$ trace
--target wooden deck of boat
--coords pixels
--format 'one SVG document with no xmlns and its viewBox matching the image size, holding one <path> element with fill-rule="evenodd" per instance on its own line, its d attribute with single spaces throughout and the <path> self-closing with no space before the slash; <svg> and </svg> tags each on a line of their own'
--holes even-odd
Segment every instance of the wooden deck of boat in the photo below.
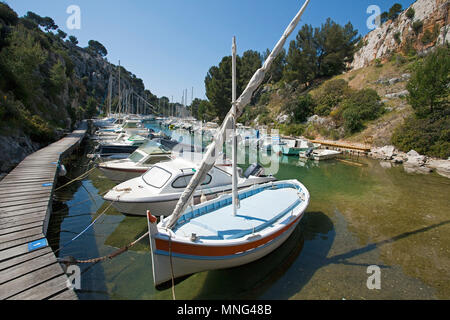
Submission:
<svg viewBox="0 0 450 320">
<path fill-rule="evenodd" d="M 48 244 L 36 250 L 30 251 L 29 244 L 37 240 L 46 239 L 47 230 L 50 216 L 53 192 L 58 173 L 58 161 L 72 152 L 81 142 L 87 131 L 87 122 L 83 121 L 77 130 L 58 141 L 28 156 L 0 182 L 0 299 L 40 300 L 47 299 L 76 300 L 78 295 L 72 290 L 68 289 L 66 282 L 68 278 Z"/>
</svg>

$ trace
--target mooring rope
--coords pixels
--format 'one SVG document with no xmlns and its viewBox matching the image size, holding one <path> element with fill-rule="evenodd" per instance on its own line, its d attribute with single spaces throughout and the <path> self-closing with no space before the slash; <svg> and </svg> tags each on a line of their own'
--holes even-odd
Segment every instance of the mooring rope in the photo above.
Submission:
<svg viewBox="0 0 450 320">
<path fill-rule="evenodd" d="M 126 189 L 125 188 L 122 194 L 120 194 L 117 198 L 117 199 L 111 202 L 103 211 L 100 215 L 95 218 L 93 222 L 86 227 L 82 232 L 77 235 L 72 239 L 65 244 L 63 245 L 55 251 L 55 254 L 77 239 L 78 238 L 94 225 L 99 219 L 99 218 L 103 216 L 107 211 L 115 202 L 119 201 L 121 195 L 124 193 L 126 193 L 130 191 Z"/>
<path fill-rule="evenodd" d="M 172 296 L 173 300 L 176 300 L 175 290 L 174 279 L 173 263 L 172 258 L 172 243 L 171 236 L 169 233 L 169 256 L 170 262 L 171 272 L 172 288 L 171 286 L 172 292 Z"/>
<path fill-rule="evenodd" d="M 63 188 L 68 186 L 73 183 L 77 181 L 79 181 L 83 179 L 89 175 L 93 170 L 97 168 L 95 165 L 94 167 L 89 170 L 78 177 L 74 179 L 73 179 L 67 183 L 62 186 L 59 187 L 54 190 L 57 191 Z"/>
<path fill-rule="evenodd" d="M 85 260 L 69 259 L 71 260 L 63 259 L 58 259 L 59 262 L 69 264 L 83 264 L 96 263 L 110 259 L 110 260 L 114 258 L 127 251 L 136 244 L 149 235 L 149 231 L 146 232 L 146 233 L 136 240 L 132 242 L 124 247 L 108 255 L 96 258 Z"/>
</svg>

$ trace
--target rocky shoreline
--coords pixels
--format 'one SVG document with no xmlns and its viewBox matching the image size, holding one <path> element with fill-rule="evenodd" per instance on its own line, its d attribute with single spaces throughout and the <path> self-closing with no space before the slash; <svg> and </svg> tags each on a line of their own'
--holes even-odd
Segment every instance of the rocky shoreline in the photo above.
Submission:
<svg viewBox="0 0 450 320">
<path fill-rule="evenodd" d="M 427 174 L 433 172 L 435 172 L 444 177 L 450 178 L 450 158 L 446 160 L 434 158 L 422 155 L 413 150 L 406 153 L 397 150 L 394 146 L 390 145 L 379 148 L 372 148 L 368 156 L 372 158 L 380 160 L 385 164 L 403 164 L 405 171 L 409 173 L 418 173 Z"/>
</svg>

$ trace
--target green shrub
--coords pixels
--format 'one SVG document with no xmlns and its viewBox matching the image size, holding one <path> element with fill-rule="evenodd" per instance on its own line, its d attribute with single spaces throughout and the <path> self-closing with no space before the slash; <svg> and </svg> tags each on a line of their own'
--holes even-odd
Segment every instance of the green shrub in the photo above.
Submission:
<svg viewBox="0 0 450 320">
<path fill-rule="evenodd" d="M 411 7 L 407 10 L 406 15 L 409 19 L 413 19 L 415 15 L 415 12 L 414 8 Z"/>
<path fill-rule="evenodd" d="M 409 92 L 408 101 L 414 109 L 417 116 L 422 117 L 430 116 L 437 112 L 448 110 L 450 90 L 449 86 L 450 78 L 450 47 L 438 47 L 435 52 L 428 55 L 422 62 L 418 62 L 413 68 L 412 76 L 406 87 Z"/>
<path fill-rule="evenodd" d="M 374 60 L 375 64 L 375 67 L 379 68 L 383 66 L 382 61 L 381 63 L 381 59 L 378 58 Z"/>
<path fill-rule="evenodd" d="M 417 54 L 417 52 L 415 48 L 414 47 L 414 42 L 415 42 L 414 38 L 410 37 L 408 37 L 405 41 L 402 51 L 403 54 L 409 57 L 415 57 Z"/>
<path fill-rule="evenodd" d="M 299 124 L 291 124 L 287 125 L 283 124 L 278 127 L 281 134 L 291 136 L 302 136 L 305 131 L 305 125 Z"/>
<path fill-rule="evenodd" d="M 55 133 L 53 129 L 49 126 L 48 122 L 42 119 L 39 115 L 34 115 L 26 119 L 27 126 L 25 128 L 30 137 L 33 141 L 45 143 L 45 142 L 49 142 L 55 139 Z"/>
<path fill-rule="evenodd" d="M 364 128 L 363 127 L 363 123 L 360 115 L 357 109 L 353 108 L 349 108 L 345 110 L 344 109 L 343 116 L 342 114 L 344 121 L 344 127 L 347 133 L 351 134 L 359 131 Z"/>
<path fill-rule="evenodd" d="M 444 158 L 448 158 L 450 154 L 450 88 L 448 85 L 450 81 L 450 47 L 438 47 L 435 52 L 431 53 L 421 62 L 419 62 L 414 66 L 410 81 L 406 84 L 409 92 L 408 101 L 414 109 L 415 114 L 405 120 L 404 124 L 396 129 L 392 137 L 392 143 L 401 150 L 406 152 L 413 149 L 422 154 Z"/>
<path fill-rule="evenodd" d="M 407 59 L 401 54 L 395 54 L 391 57 L 390 61 L 394 63 L 396 66 L 400 66 L 404 65 L 407 61 Z"/>
<path fill-rule="evenodd" d="M 57 63 L 54 64 L 50 70 L 50 81 L 52 85 L 53 92 L 57 94 L 61 92 L 62 92 L 67 81 L 66 74 L 66 69 L 64 65 L 61 61 L 58 60 Z"/>
<path fill-rule="evenodd" d="M 18 119 L 20 116 L 20 103 L 14 100 L 11 96 L 4 94 L 0 91 L 0 119 L 3 120 Z"/>
<path fill-rule="evenodd" d="M 347 82 L 343 79 L 338 79 L 325 82 L 319 90 L 314 99 L 316 106 L 314 110 L 315 114 L 322 116 L 328 116 L 333 108 L 337 107 L 341 101 L 347 97 L 350 94 L 351 90 Z"/>
<path fill-rule="evenodd" d="M 264 105 L 265 105 L 269 104 L 270 100 L 270 93 L 268 92 L 266 92 L 262 94 L 259 100 L 259 104 Z"/>
<path fill-rule="evenodd" d="M 442 117 L 437 119 L 427 118 L 418 118 L 413 115 L 406 119 L 404 124 L 395 130 L 392 139 L 392 143 L 400 150 L 406 152 L 414 150 L 421 154 L 447 159 L 450 155 L 450 116 Z"/>
<path fill-rule="evenodd" d="M 397 44 L 400 44 L 401 42 L 401 34 L 400 32 L 396 32 L 394 35 L 394 38 Z"/>
<path fill-rule="evenodd" d="M 364 121 L 377 119 L 384 111 L 384 107 L 378 94 L 374 89 L 363 89 L 355 92 L 349 97 L 343 101 L 340 108 L 345 129 L 347 133 L 352 134 L 361 130 L 364 128 Z"/>
<path fill-rule="evenodd" d="M 412 27 L 415 33 L 418 34 L 420 33 L 423 27 L 423 21 L 418 20 L 418 21 L 413 22 Z"/>
<path fill-rule="evenodd" d="M 437 38 L 439 35 L 439 26 L 440 25 L 436 24 L 435 25 L 432 32 L 428 29 L 425 31 L 421 39 L 422 43 L 425 45 L 427 45 L 434 42 Z"/>
<path fill-rule="evenodd" d="M 18 17 L 16 12 L 9 7 L 9 5 L 3 2 L 0 2 L 0 22 L 2 21 L 7 25 L 16 25 L 18 21 Z"/>
<path fill-rule="evenodd" d="M 306 121 L 309 116 L 313 115 L 314 111 L 315 104 L 313 99 L 310 94 L 305 94 L 300 96 L 296 99 L 290 101 L 283 107 L 283 111 L 288 114 L 293 114 L 292 121 L 296 123 L 301 123 Z"/>
</svg>

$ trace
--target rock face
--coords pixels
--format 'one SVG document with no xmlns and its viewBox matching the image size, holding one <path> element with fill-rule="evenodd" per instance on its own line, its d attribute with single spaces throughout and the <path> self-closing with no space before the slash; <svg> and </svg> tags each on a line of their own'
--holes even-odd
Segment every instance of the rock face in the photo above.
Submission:
<svg viewBox="0 0 450 320">
<path fill-rule="evenodd" d="M 354 60 L 350 66 L 354 69 L 359 69 L 367 66 L 375 59 L 382 59 L 386 57 L 391 53 L 398 52 L 405 48 L 411 41 L 413 46 L 419 53 L 424 52 L 439 44 L 443 44 L 447 41 L 450 42 L 450 28 L 448 19 L 450 7 L 448 0 L 418 0 L 410 6 L 415 10 L 415 15 L 413 19 L 407 18 L 406 13 L 407 9 L 400 14 L 398 18 L 393 21 L 389 20 L 382 25 L 365 36 L 362 41 L 365 45 L 355 54 Z M 436 25 L 439 32 L 438 36 L 429 43 L 421 42 L 426 31 L 433 32 Z M 413 23 L 419 21 L 423 22 L 423 26 L 417 35 L 413 27 Z M 400 35 L 400 43 L 395 39 Z"/>
<path fill-rule="evenodd" d="M 435 160 L 433 159 L 428 161 L 427 166 L 432 169 L 436 170 L 437 173 L 448 178 L 450 178 L 450 160 Z"/>
<path fill-rule="evenodd" d="M 0 136 L 0 149 L 7 152 L 0 152 L 0 172 L 7 172 L 9 171 L 18 164 L 29 154 L 36 151 L 41 147 L 40 144 L 32 142 L 29 137 L 23 136 L 13 137 L 15 136 Z"/>
</svg>

